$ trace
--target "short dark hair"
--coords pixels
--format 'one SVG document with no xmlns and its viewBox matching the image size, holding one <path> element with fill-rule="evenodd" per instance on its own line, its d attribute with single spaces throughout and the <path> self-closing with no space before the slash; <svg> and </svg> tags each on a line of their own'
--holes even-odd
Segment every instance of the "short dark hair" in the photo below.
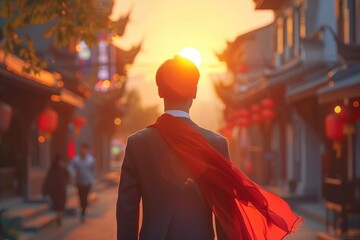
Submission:
<svg viewBox="0 0 360 240">
<path fill-rule="evenodd" d="M 197 85 L 200 75 L 199 71 L 195 64 L 189 60 L 185 58 L 180 56 L 176 56 L 175 58 L 167 60 L 161 65 L 157 71 L 156 76 L 156 82 L 159 89 L 160 97 L 163 98 L 174 100 L 192 99 L 196 97 Z"/>
</svg>

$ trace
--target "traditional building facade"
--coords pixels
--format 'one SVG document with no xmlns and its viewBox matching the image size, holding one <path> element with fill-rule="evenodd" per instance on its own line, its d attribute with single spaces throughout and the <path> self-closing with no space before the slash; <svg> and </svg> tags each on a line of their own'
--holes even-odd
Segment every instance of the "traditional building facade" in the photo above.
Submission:
<svg viewBox="0 0 360 240">
<path fill-rule="evenodd" d="M 0 144 L 0 152 L 1 198 L 16 196 L 22 196 L 26 199 L 30 200 L 41 194 L 41 188 L 43 181 L 44 175 L 50 164 L 52 153 L 58 151 L 66 151 L 65 145 L 66 139 L 61 135 L 53 134 L 56 130 L 60 129 L 67 125 L 69 116 L 75 107 L 82 107 L 83 103 L 83 98 L 63 86 L 63 80 L 61 75 L 57 73 L 53 73 L 46 70 L 40 70 L 39 74 L 32 73 L 24 74 L 22 68 L 28 65 L 19 58 L 13 55 L 0 51 L 0 62 L 1 66 L 0 71 L 1 76 L 0 83 L 0 99 L 3 111 L 3 104 L 7 104 L 12 113 L 7 129 L 3 129 L 2 136 L 2 140 Z M 39 120 L 40 115 L 44 117 L 44 121 Z M 1 120 L 5 116 L 2 111 Z"/>
<path fill-rule="evenodd" d="M 102 58 L 103 62 L 91 69 L 89 75 L 82 76 L 89 82 L 92 82 L 91 95 L 85 105 L 85 109 L 78 109 L 77 114 L 84 116 L 88 121 L 78 136 L 74 136 L 75 142 L 79 143 L 86 142 L 91 146 L 97 165 L 97 171 L 100 176 L 109 170 L 111 157 L 111 142 L 117 125 L 117 121 L 120 122 L 124 112 L 121 106 L 121 99 L 124 95 L 127 81 L 127 69 L 134 61 L 141 48 L 140 44 L 127 51 L 108 44 L 103 51 L 95 47 L 91 49 L 91 56 L 92 62 Z M 101 47 L 101 41 L 98 47 Z"/>
<path fill-rule="evenodd" d="M 235 106 L 248 109 L 251 113 L 254 103 L 265 109 L 269 98 L 274 103 L 273 116 L 261 114 L 262 120 L 248 119 L 252 122 L 246 126 L 247 130 L 259 125 L 262 130 L 256 135 L 250 136 L 246 144 L 256 141 L 260 142 L 261 155 L 258 159 L 252 157 L 251 161 L 261 166 L 259 174 L 265 173 L 265 175 L 255 178 L 265 185 L 276 186 L 293 195 L 314 199 L 324 199 L 327 213 L 327 233 L 318 233 L 321 238 L 328 234 L 345 239 L 357 239 L 359 235 L 359 181 L 359 106 L 359 39 L 360 1 L 350 0 L 327 1 L 285 0 L 280 1 L 266 0 L 254 0 L 257 10 L 265 9 L 274 11 L 273 35 L 268 35 L 267 39 L 273 39 L 272 60 L 256 79 L 249 82 L 241 82 L 240 87 L 217 85 L 218 92 L 228 108 Z M 229 51 L 240 65 L 244 60 L 236 57 L 236 50 Z M 226 57 L 225 62 L 233 61 L 230 57 Z M 232 138 L 239 136 L 233 133 Z M 246 89 L 243 93 L 238 89 Z M 234 77 L 234 83 L 239 81 Z M 266 123 L 265 119 L 272 119 Z M 245 125 L 238 121 L 238 125 Z M 243 116 L 239 113 L 236 117 Z"/>
<path fill-rule="evenodd" d="M 111 34 L 107 33 L 106 39 L 99 34 L 99 47 L 89 48 L 81 42 L 76 45 L 62 48 L 56 47 L 51 40 L 43 38 L 46 25 L 29 26 L 23 30 L 33 38 L 35 50 L 40 57 L 48 62 L 48 68 L 40 70 L 39 75 L 33 73 L 25 74 L 22 68 L 28 66 L 25 62 L 15 55 L 0 52 L 0 132 L 1 136 L 0 147 L 0 199 L 19 196 L 28 201 L 41 200 L 42 196 L 42 187 L 46 172 L 54 155 L 60 152 L 64 160 L 70 160 L 77 152 L 77 142 L 89 142 L 94 150 L 99 176 L 108 169 L 111 136 L 114 118 L 120 116 L 121 112 L 116 104 L 125 91 L 126 81 L 126 64 L 131 64 L 141 47 L 136 47 L 128 52 L 117 49 L 110 42 Z M 117 36 L 123 36 L 130 15 L 120 19 L 117 23 Z M 105 4 L 104 8 L 108 11 L 110 6 Z M 88 135 L 84 132 L 93 132 Z M 93 143 L 88 140 L 95 139 Z"/>
</svg>

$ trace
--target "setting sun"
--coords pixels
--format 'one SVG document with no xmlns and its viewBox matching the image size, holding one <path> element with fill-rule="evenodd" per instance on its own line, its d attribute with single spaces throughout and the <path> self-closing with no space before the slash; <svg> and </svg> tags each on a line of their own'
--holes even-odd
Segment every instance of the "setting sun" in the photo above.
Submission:
<svg viewBox="0 0 360 240">
<path fill-rule="evenodd" d="M 179 53 L 180 56 L 187 58 L 197 65 L 198 66 L 200 65 L 201 61 L 202 61 L 200 52 L 197 50 L 193 48 L 183 48 Z"/>
</svg>

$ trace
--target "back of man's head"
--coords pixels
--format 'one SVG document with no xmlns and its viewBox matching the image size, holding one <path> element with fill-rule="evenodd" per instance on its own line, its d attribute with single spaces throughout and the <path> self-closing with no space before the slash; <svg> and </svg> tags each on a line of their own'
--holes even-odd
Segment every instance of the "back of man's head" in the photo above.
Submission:
<svg viewBox="0 0 360 240">
<path fill-rule="evenodd" d="M 177 56 L 175 58 L 167 60 L 161 65 L 157 71 L 156 76 L 156 81 L 158 88 L 160 97 L 171 101 L 179 101 L 196 98 L 197 85 L 200 75 L 199 71 L 195 64 L 189 60 L 183 57 Z"/>
</svg>

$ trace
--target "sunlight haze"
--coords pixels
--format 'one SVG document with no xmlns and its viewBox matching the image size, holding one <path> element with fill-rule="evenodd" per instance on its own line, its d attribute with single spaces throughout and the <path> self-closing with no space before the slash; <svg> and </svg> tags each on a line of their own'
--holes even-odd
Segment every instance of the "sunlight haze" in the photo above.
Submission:
<svg viewBox="0 0 360 240">
<path fill-rule="evenodd" d="M 140 92 L 144 105 L 161 104 L 161 100 L 158 98 L 155 80 L 155 73 L 159 65 L 167 59 L 171 58 L 180 52 L 183 48 L 190 47 L 197 49 L 201 55 L 202 61 L 199 68 L 201 74 L 198 91 L 198 96 L 194 103 L 191 114 L 194 120 L 202 126 L 215 130 L 219 127 L 222 117 L 222 105 L 213 91 L 212 80 L 218 80 L 226 71 L 226 65 L 219 62 L 215 54 L 221 52 L 225 49 L 227 41 L 233 41 L 238 35 L 270 23 L 273 19 L 273 13 L 269 11 L 255 11 L 253 0 L 227 0 L 225 5 L 223 0 L 200 1 L 186 0 L 155 0 L 151 1 L 145 0 L 116 0 L 111 18 L 115 20 L 131 11 L 131 17 L 124 36 L 114 44 L 122 48 L 127 49 L 142 42 L 142 49 L 129 71 L 128 88 L 136 87 Z"/>
</svg>

